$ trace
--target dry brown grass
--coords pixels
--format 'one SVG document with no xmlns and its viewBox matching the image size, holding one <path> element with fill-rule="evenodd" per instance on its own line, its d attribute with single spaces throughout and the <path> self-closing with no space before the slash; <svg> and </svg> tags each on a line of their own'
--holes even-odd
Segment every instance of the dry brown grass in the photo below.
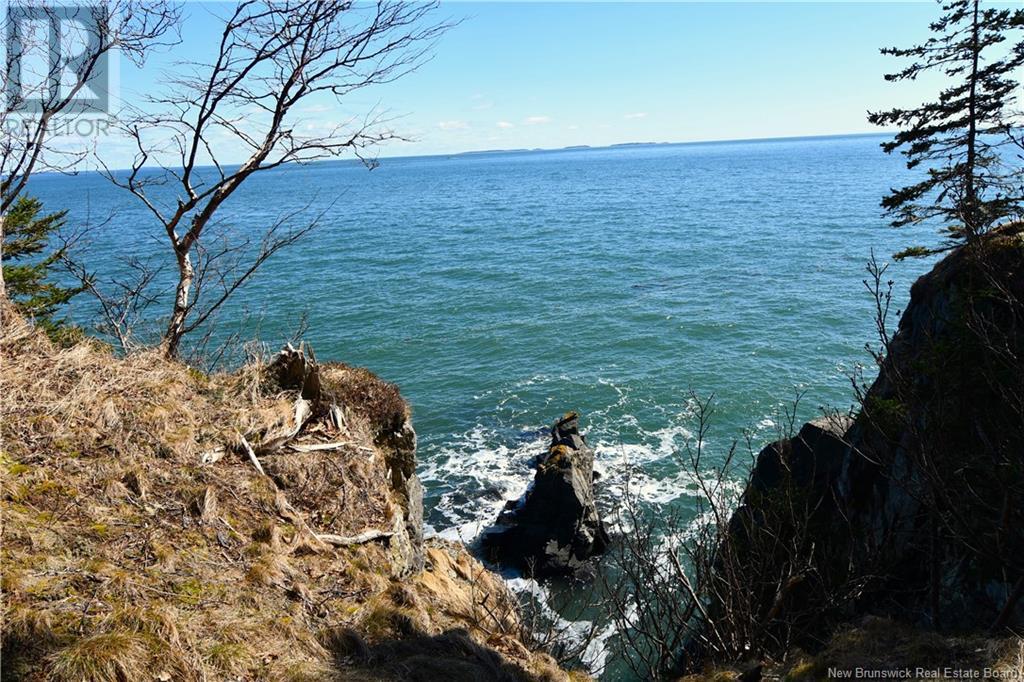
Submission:
<svg viewBox="0 0 1024 682">
<path fill-rule="evenodd" d="M 1010 654 L 1019 650 L 1022 640 L 1014 637 L 987 637 L 983 635 L 949 636 L 882 618 L 868 617 L 836 633 L 824 650 L 812 656 L 797 652 L 788 666 L 786 678 L 794 681 L 815 680 L 828 676 L 828 669 L 877 671 L 920 670 L 929 671 L 919 679 L 961 679 L 964 675 L 946 675 L 946 671 L 977 671 L 980 679 L 985 669 L 1002 670 L 1002 679 L 1020 679 L 1024 672 L 1019 663 L 1010 661 Z"/>
<path fill-rule="evenodd" d="M 80 638 L 50 656 L 49 675 L 56 682 L 78 682 L 83 679 L 98 682 L 121 682 L 143 678 L 147 658 L 146 646 L 136 633 L 122 632 L 110 632 L 92 635 Z"/>
<path fill-rule="evenodd" d="M 835 633 L 823 651 L 811 654 L 798 650 L 790 651 L 785 662 L 763 666 L 764 679 L 775 679 L 787 682 L 815 682 L 828 679 L 842 679 L 837 671 L 849 671 L 850 679 L 868 679 L 873 674 L 889 673 L 886 679 L 928 680 L 985 679 L 1018 680 L 1024 678 L 1024 639 L 1018 637 L 946 636 L 927 629 L 920 629 L 883 618 L 868 617 Z M 753 667 L 754 661 L 745 666 L 722 669 L 710 668 L 704 672 L 685 676 L 678 682 L 720 682 L 740 679 L 743 672 Z"/>
<path fill-rule="evenodd" d="M 322 388 L 341 405 L 347 407 L 351 413 L 365 421 L 374 437 L 398 430 L 409 414 L 409 407 L 402 397 L 396 385 L 383 381 L 367 369 L 354 367 L 341 363 L 327 363 L 322 366 Z"/>
<path fill-rule="evenodd" d="M 388 489 L 387 453 L 379 438 L 409 411 L 396 389 L 363 370 L 333 365 L 328 386 L 342 398 L 350 424 L 341 434 L 322 420 L 309 424 L 298 440 L 304 443 L 345 441 L 341 450 L 266 455 L 262 459 L 269 476 L 259 475 L 248 459 L 234 449 L 240 433 L 256 443 L 291 426 L 296 395 L 270 387 L 265 365 L 250 365 L 233 374 L 206 376 L 150 351 L 119 359 L 95 341 L 60 349 L 18 317 L 5 312 L 0 337 L 0 385 L 3 444 L 0 459 L 3 513 L 2 562 L 4 679 L 96 681 L 120 680 L 276 680 L 383 679 L 362 667 L 338 668 L 335 655 L 322 644 L 325 629 L 350 628 L 371 644 L 412 631 L 429 636 L 464 627 L 483 643 L 490 627 L 473 602 L 489 589 L 493 600 L 508 598 L 503 587 L 460 548 L 446 547 L 424 574 L 400 581 L 392 577 L 388 548 L 378 543 L 336 549 L 315 544 L 281 511 L 280 494 L 302 515 L 304 524 L 317 532 L 351 535 L 370 527 L 389 527 L 396 505 Z M 525 668 L 540 669 L 549 663 L 528 653 L 516 660 Z M 216 463 L 202 465 L 200 456 L 221 446 L 227 453 Z M 523 646 L 499 642 L 491 644 L 513 658 Z"/>
</svg>

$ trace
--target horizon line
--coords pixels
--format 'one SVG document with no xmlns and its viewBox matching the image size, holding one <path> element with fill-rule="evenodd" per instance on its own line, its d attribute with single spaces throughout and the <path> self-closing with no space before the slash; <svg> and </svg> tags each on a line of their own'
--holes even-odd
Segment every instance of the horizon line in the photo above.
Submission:
<svg viewBox="0 0 1024 682">
<path fill-rule="evenodd" d="M 618 147 L 641 146 L 676 146 L 780 141 L 818 139 L 848 137 L 867 137 L 891 135 L 896 131 L 882 130 L 875 132 L 826 133 L 803 135 L 789 135 L 762 137 L 708 139 L 680 141 L 631 141 L 598 145 L 584 144 L 557 147 L 507 148 L 473 149 L 455 152 L 444 152 L 420 154 L 401 154 L 376 157 L 380 159 L 403 159 L 458 156 L 484 154 L 557 152 L 562 151 L 577 151 L 610 149 Z M 320 159 L 310 163 L 324 161 L 358 161 L 358 159 Z"/>
<path fill-rule="evenodd" d="M 520 154 L 571 151 L 604 150 L 622 147 L 657 146 L 677 146 L 771 142 L 854 137 L 869 137 L 890 135 L 894 131 L 834 133 L 743 138 L 734 138 L 676 141 L 635 141 L 596 145 L 583 144 L 558 147 L 512 148 L 496 148 L 420 154 L 400 154 L 375 157 L 375 160 L 393 160 L 427 158 L 439 158 L 493 154 Z M 280 167 L 282 169 L 292 166 L 305 166 L 321 163 L 347 163 L 358 164 L 363 163 L 359 158 L 323 158 L 305 162 L 290 162 Z M 34 173 L 34 175 L 75 175 L 81 172 L 98 173 L 103 171 L 97 167 L 78 170 L 47 170 Z M 107 169 L 115 173 L 132 171 L 130 167 Z M 143 169 L 159 169 L 164 167 L 159 165 L 142 166 Z M 241 162 L 221 164 L 225 167 L 241 165 Z M 212 163 L 197 168 L 214 167 Z"/>
</svg>

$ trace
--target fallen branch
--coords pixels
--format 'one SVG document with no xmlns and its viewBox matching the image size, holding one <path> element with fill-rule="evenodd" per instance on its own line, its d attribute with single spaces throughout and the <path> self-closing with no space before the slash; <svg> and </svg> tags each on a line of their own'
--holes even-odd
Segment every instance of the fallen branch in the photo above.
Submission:
<svg viewBox="0 0 1024 682">
<path fill-rule="evenodd" d="M 395 515 L 395 522 L 393 530 L 385 531 L 378 529 L 370 529 L 352 536 L 345 536 L 333 534 L 321 534 L 313 531 L 302 516 L 289 502 L 281 490 L 276 490 L 275 499 L 275 506 L 279 515 L 293 523 L 299 528 L 300 532 L 296 537 L 296 542 L 300 541 L 301 536 L 306 536 L 320 543 L 336 546 L 349 546 L 368 543 L 375 540 L 389 538 L 395 535 L 401 530 L 402 515 Z"/>
<path fill-rule="evenodd" d="M 380 539 L 389 538 L 395 535 L 395 531 L 384 531 L 377 529 L 371 529 L 352 536 L 344 536 L 332 534 L 313 534 L 317 539 L 335 546 L 347 546 L 363 544 Z"/>
<path fill-rule="evenodd" d="M 294 414 L 295 429 L 294 427 L 293 435 L 297 434 L 302 427 L 312 414 L 312 410 L 309 402 L 301 397 L 300 397 L 295 401 Z"/>
<path fill-rule="evenodd" d="M 366 446 L 358 445 L 350 441 L 338 441 L 336 442 L 309 444 L 291 444 L 288 446 L 290 449 L 300 453 L 304 453 L 328 450 L 333 450 L 345 447 L 353 447 L 358 449 L 372 452 L 374 450 Z"/>
<path fill-rule="evenodd" d="M 335 403 L 331 405 L 329 410 L 330 418 L 337 431 L 347 430 L 348 426 L 344 411 L 341 407 Z"/>
<path fill-rule="evenodd" d="M 238 435 L 241 444 L 251 462 L 261 475 L 266 476 L 265 472 L 252 447 L 247 440 L 242 434 L 238 433 Z"/>
<path fill-rule="evenodd" d="M 300 396 L 295 402 L 294 411 L 294 427 L 289 431 L 281 435 L 267 440 L 261 444 L 257 451 L 261 455 L 266 455 L 273 454 L 296 437 L 300 432 L 313 413 L 310 402 L 304 399 Z"/>
</svg>

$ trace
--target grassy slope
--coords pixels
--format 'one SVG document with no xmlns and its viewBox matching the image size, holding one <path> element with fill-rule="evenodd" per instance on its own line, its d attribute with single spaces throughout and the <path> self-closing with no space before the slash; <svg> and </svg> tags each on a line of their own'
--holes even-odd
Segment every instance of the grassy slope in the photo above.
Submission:
<svg viewBox="0 0 1024 682">
<path fill-rule="evenodd" d="M 388 528 L 394 511 L 382 454 L 372 438 L 372 413 L 350 404 L 348 433 L 332 433 L 322 422 L 305 427 L 306 442 L 347 441 L 345 448 L 320 453 L 276 454 L 263 459 L 284 490 L 256 470 L 237 448 L 240 433 L 259 440 L 289 429 L 295 396 L 268 388 L 265 367 L 256 362 L 231 375 L 205 376 L 150 352 L 119 360 L 95 343 L 59 350 L 28 324 L 8 312 L 0 336 L 0 393 L 3 407 L 2 494 L 3 680 L 230 680 L 431 679 L 431 666 L 442 665 L 446 679 L 566 679 L 550 659 L 524 647 L 507 590 L 460 547 L 435 543 L 427 547 L 427 571 L 399 578 L 386 541 L 336 548 L 315 541 L 280 508 L 282 493 L 314 532 L 350 535 L 371 528 Z M 201 454 L 226 445 L 226 455 L 214 464 L 201 464 Z"/>
</svg>

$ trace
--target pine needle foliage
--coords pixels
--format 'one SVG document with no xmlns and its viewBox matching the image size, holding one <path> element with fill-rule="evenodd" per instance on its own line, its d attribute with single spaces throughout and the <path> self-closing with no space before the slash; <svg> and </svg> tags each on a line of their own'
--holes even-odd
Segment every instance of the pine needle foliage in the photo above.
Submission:
<svg viewBox="0 0 1024 682">
<path fill-rule="evenodd" d="M 934 35 L 922 44 L 907 48 L 882 48 L 882 54 L 913 60 L 910 65 L 884 78 L 891 82 L 914 80 L 927 73 L 941 73 L 949 84 L 939 92 L 936 100 L 908 109 L 898 108 L 868 114 L 870 123 L 899 129 L 894 138 L 881 146 L 886 153 L 900 150 L 909 169 L 927 169 L 923 180 L 892 191 L 881 201 L 895 228 L 927 221 L 938 224 L 950 247 L 975 238 L 1007 220 L 1024 214 L 1024 175 L 1020 166 L 1020 140 L 1014 118 L 1019 80 L 1014 73 L 1024 65 L 1024 9 L 982 6 L 981 0 L 955 0 L 941 5 L 942 15 L 929 26 Z M 914 246 L 902 256 L 926 255 L 935 251 Z"/>
<path fill-rule="evenodd" d="M 52 248 L 53 238 L 65 224 L 66 211 L 44 214 L 42 204 L 37 198 L 21 197 L 13 205 L 4 219 L 3 269 L 7 295 L 17 311 L 24 316 L 30 318 L 53 339 L 58 340 L 74 337 L 76 333 L 57 314 L 60 308 L 83 290 L 84 286 L 65 287 L 54 281 L 53 275 L 65 254 L 65 247 Z"/>
</svg>

